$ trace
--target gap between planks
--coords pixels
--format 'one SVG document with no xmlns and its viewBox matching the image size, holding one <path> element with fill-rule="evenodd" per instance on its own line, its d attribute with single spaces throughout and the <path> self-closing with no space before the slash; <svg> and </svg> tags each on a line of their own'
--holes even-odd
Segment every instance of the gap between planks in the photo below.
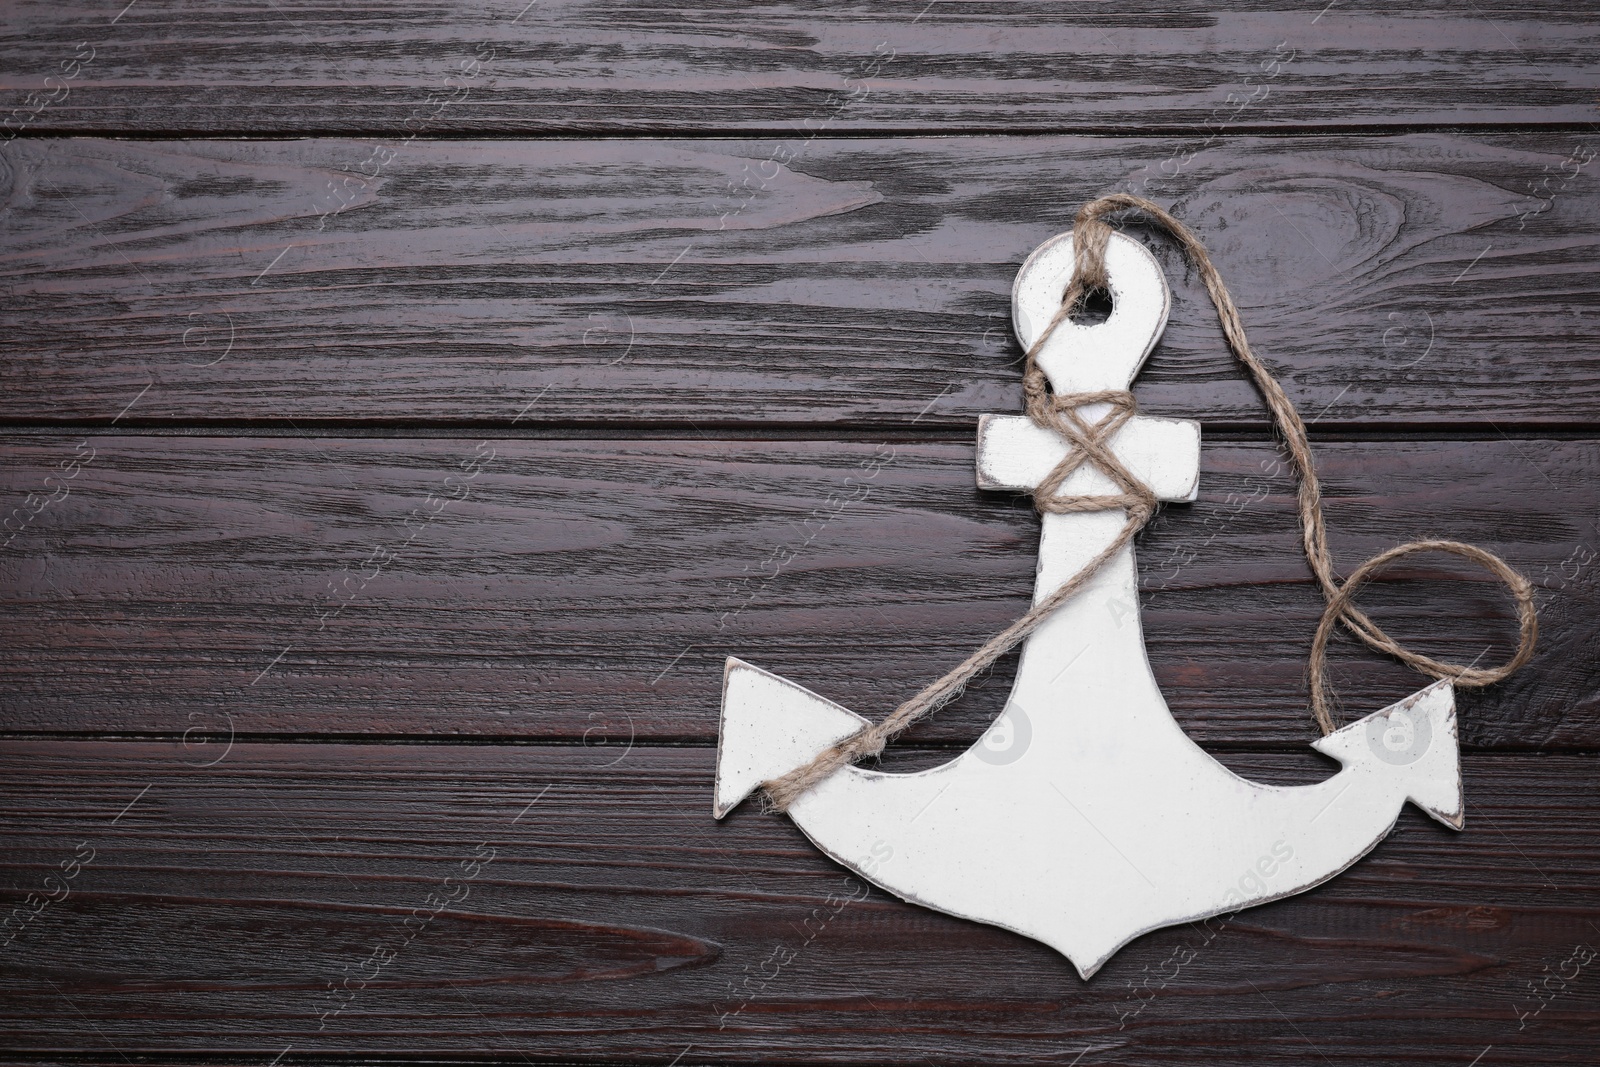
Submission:
<svg viewBox="0 0 1600 1067">
<path fill-rule="evenodd" d="M 1215 137 L 1219 143 L 1242 138 L 1306 139 L 1333 136 L 1393 136 L 1411 134 L 1600 134 L 1600 124 L 1581 121 L 1522 122 L 1467 122 L 1386 123 L 1382 122 L 1292 126 L 1235 124 L 1213 135 L 1204 124 L 1169 124 L 1149 127 L 1044 124 L 1022 128 L 981 126 L 852 127 L 829 131 L 829 140 L 869 140 L 876 139 L 937 140 L 966 137 L 1074 136 L 1125 139 Z M 481 128 L 418 132 L 413 140 L 425 142 L 516 141 L 634 141 L 683 140 L 736 142 L 767 139 L 794 140 L 798 133 L 793 125 L 743 128 L 730 133 L 726 127 L 679 127 L 648 131 L 630 127 L 559 127 L 516 129 Z M 395 138 L 397 126 L 361 128 L 325 127 L 240 131 L 233 128 L 188 128 L 144 129 L 116 132 L 63 125 L 35 127 L 14 132 L 13 140 L 87 139 L 130 141 L 218 140 L 297 141 L 318 139 L 357 140 L 385 140 Z"/>
<path fill-rule="evenodd" d="M 431 422 L 399 420 L 365 421 L 300 419 L 283 421 L 219 420 L 215 422 L 173 421 L 71 422 L 0 419 L 0 437 L 34 438 L 69 436 L 242 439 L 247 438 L 306 438 L 395 440 L 426 439 L 454 440 L 487 436 L 508 440 L 575 440 L 580 441 L 681 440 L 803 442 L 849 442 L 887 437 L 908 443 L 972 443 L 978 420 L 967 415 L 951 419 L 932 415 L 924 423 L 916 419 L 888 422 L 836 423 L 651 420 L 629 425 L 612 420 L 562 420 L 524 426 L 496 420 Z M 1341 443 L 1586 440 L 1600 437 L 1600 421 L 1500 424 L 1467 420 L 1402 425 L 1310 420 L 1312 442 Z M 1273 435 L 1269 423 L 1206 420 L 1202 432 L 1204 443 L 1252 443 Z"/>
</svg>

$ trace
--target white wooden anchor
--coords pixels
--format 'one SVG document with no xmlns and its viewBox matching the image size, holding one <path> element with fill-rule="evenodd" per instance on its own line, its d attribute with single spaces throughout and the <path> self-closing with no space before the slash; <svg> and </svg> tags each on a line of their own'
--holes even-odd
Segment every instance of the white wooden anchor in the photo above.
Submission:
<svg viewBox="0 0 1600 1067">
<path fill-rule="evenodd" d="M 846 765 L 789 805 L 788 816 L 828 856 L 909 902 L 1002 927 L 1042 941 L 1067 956 L 1086 980 L 1128 941 L 1153 929 L 1231 912 L 1304 891 L 1342 872 L 1387 836 L 1407 799 L 1452 829 L 1464 825 L 1452 686 L 1443 680 L 1313 743 L 1343 768 L 1319 785 L 1265 786 L 1239 777 L 1199 748 L 1173 720 L 1148 665 L 1138 613 L 1137 569 L 1129 544 L 1027 639 L 1006 710 L 969 750 L 943 766 L 904 775 Z M 766 780 L 791 772 L 867 723 L 853 712 L 769 672 L 732 658 L 726 661 L 714 804 L 719 820 Z M 1105 253 L 1114 308 L 1101 325 L 1060 324 L 1037 357 L 1057 394 L 1126 388 L 1163 332 L 1171 297 L 1159 266 L 1142 244 L 1116 233 Z M 1111 441 L 1119 458 L 1164 501 L 1193 501 L 1198 490 L 1199 426 L 1192 422 L 1137 417 Z M 1023 490 L 1037 485 L 1067 451 L 1067 442 L 1024 417 L 986 416 L 978 429 L 978 485 Z M 1125 511 L 1043 515 L 1035 603 L 1049 595 L 1114 539 L 1125 520 Z M 1052 318 L 1073 268 L 1072 237 L 1065 233 L 1038 248 L 1019 271 L 1013 293 L 1014 326 L 1025 349 Z M 1086 463 L 1073 473 L 1061 491 L 1075 495 L 1117 492 L 1109 478 Z M 1090 404 L 1081 411 L 1091 423 L 1106 407 Z"/>
</svg>

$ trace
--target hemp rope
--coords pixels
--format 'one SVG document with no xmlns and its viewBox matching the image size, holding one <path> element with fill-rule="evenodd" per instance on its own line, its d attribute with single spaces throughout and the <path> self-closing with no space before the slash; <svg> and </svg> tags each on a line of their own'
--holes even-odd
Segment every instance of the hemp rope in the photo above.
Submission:
<svg viewBox="0 0 1600 1067">
<path fill-rule="evenodd" d="M 1458 541 L 1419 539 L 1391 548 L 1362 564 L 1341 584 L 1336 577 L 1327 544 L 1321 496 L 1305 424 L 1279 383 L 1251 350 L 1236 305 L 1198 236 L 1155 203 L 1130 194 L 1113 194 L 1090 201 L 1078 212 L 1074 227 L 1074 273 L 1057 312 L 1026 353 L 1023 384 L 1026 412 L 1038 424 L 1066 438 L 1069 451 L 1033 492 L 1038 511 L 1061 514 L 1126 509 L 1127 521 L 1113 540 L 1063 585 L 953 668 L 884 718 L 823 751 L 809 763 L 763 785 L 772 810 L 784 811 L 799 795 L 843 766 L 879 754 L 890 739 L 960 694 L 970 679 L 1020 643 L 1128 544 L 1155 512 L 1157 497 L 1125 468 L 1112 451 L 1110 440 L 1136 412 L 1133 395 L 1124 389 L 1053 396 L 1035 359 L 1047 340 L 1089 292 L 1108 288 L 1104 252 L 1113 230 L 1104 217 L 1127 209 L 1142 211 L 1175 238 L 1204 281 L 1233 355 L 1246 367 L 1263 397 L 1298 473 L 1298 502 L 1304 550 L 1327 603 L 1307 660 L 1312 713 L 1324 736 L 1336 730 L 1326 672 L 1326 647 L 1335 623 L 1340 621 L 1366 644 L 1422 672 L 1464 688 L 1487 686 L 1508 676 L 1532 658 L 1538 627 L 1530 582 L 1491 551 Z M 1404 648 L 1351 602 L 1356 590 L 1381 568 L 1402 556 L 1425 551 L 1445 552 L 1480 563 L 1509 587 L 1519 610 L 1519 636 L 1516 654 L 1496 669 L 1452 664 Z M 1056 494 L 1068 476 L 1086 462 L 1100 468 L 1122 489 L 1118 495 L 1062 497 Z M 1093 402 L 1110 404 L 1109 412 L 1091 425 L 1076 410 Z"/>
</svg>

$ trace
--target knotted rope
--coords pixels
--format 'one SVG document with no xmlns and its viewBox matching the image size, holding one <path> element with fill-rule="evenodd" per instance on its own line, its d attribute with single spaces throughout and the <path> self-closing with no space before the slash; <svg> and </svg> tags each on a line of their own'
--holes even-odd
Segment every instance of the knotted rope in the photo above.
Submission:
<svg viewBox="0 0 1600 1067">
<path fill-rule="evenodd" d="M 773 809 L 783 811 L 802 793 L 846 764 L 878 755 L 889 740 L 961 693 L 968 681 L 1022 641 L 1123 549 L 1155 512 L 1156 498 L 1116 457 L 1109 442 L 1136 411 L 1132 394 L 1124 390 L 1052 395 L 1036 357 L 1060 323 L 1067 320 L 1086 294 L 1108 287 L 1104 255 L 1112 230 L 1105 217 L 1129 209 L 1141 211 L 1173 236 L 1202 277 L 1233 355 L 1246 367 L 1264 399 L 1298 475 L 1298 502 L 1305 553 L 1327 602 L 1307 661 L 1312 712 L 1324 736 L 1336 730 L 1326 673 L 1326 646 L 1335 623 L 1341 622 L 1370 647 L 1389 654 L 1421 672 L 1464 688 L 1485 686 L 1504 679 L 1531 659 L 1538 633 L 1532 588 L 1527 579 L 1490 551 L 1457 541 L 1422 539 L 1396 546 L 1363 563 L 1341 584 L 1336 577 L 1328 548 L 1320 491 L 1305 425 L 1283 388 L 1250 349 L 1237 308 L 1201 241 L 1182 223 L 1151 201 L 1125 193 L 1095 199 L 1080 209 L 1074 224 L 1075 271 L 1057 312 L 1025 354 L 1024 393 L 1028 416 L 1068 440 L 1068 452 L 1033 492 L 1038 511 L 1065 514 L 1125 509 L 1128 517 L 1116 537 L 1069 580 L 958 665 L 880 721 L 835 744 L 798 769 L 763 784 Z M 1518 606 L 1519 643 L 1513 658 L 1495 669 L 1453 664 L 1405 649 L 1351 602 L 1356 590 L 1380 569 L 1397 558 L 1423 551 L 1441 551 L 1481 563 L 1508 586 Z M 1121 489 L 1118 495 L 1058 496 L 1067 477 L 1087 462 L 1099 468 Z M 1096 402 L 1110 405 L 1109 411 L 1093 423 L 1085 421 L 1078 408 Z"/>
</svg>

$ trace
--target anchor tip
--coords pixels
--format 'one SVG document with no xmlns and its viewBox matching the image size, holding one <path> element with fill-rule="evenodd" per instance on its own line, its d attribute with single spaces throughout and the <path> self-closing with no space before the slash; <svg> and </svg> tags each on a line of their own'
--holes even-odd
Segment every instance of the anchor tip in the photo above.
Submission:
<svg viewBox="0 0 1600 1067">
<path fill-rule="evenodd" d="M 867 721 L 842 707 L 776 675 L 729 656 L 725 665 L 721 721 L 719 731 L 713 809 L 714 818 L 721 819 L 766 781 L 773 780 L 806 763 L 829 746 L 858 731 Z"/>
<path fill-rule="evenodd" d="M 1354 722 L 1315 742 L 1313 747 L 1347 765 L 1362 765 L 1381 777 L 1398 783 L 1405 798 L 1440 823 L 1458 831 L 1464 828 L 1464 796 L 1459 764 L 1459 749 L 1453 685 L 1443 679 L 1390 706 Z"/>
</svg>

